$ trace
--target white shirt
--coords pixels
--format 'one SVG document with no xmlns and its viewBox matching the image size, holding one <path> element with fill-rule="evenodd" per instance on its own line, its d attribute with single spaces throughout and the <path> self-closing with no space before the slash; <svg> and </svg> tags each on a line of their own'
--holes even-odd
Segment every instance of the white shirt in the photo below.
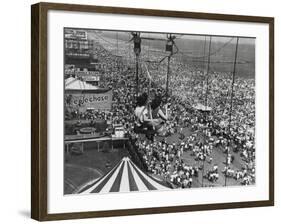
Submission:
<svg viewBox="0 0 281 224">
<path fill-rule="evenodd" d="M 137 118 L 137 121 L 136 121 L 138 125 L 141 125 L 143 123 L 145 114 L 147 114 L 147 108 L 144 106 L 140 106 L 142 107 L 136 107 L 134 113 Z"/>
</svg>

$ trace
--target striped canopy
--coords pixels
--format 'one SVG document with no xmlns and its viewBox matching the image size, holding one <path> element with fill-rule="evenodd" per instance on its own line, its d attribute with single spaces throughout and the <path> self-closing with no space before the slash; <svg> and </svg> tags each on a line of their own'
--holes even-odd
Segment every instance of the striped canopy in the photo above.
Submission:
<svg viewBox="0 0 281 224">
<path fill-rule="evenodd" d="M 171 188 L 164 186 L 154 179 L 146 174 L 137 167 L 128 157 L 124 157 L 115 167 L 104 176 L 100 178 L 85 185 L 76 192 L 81 194 L 96 193 L 120 192 L 142 191 L 157 190 L 167 190 Z"/>
</svg>

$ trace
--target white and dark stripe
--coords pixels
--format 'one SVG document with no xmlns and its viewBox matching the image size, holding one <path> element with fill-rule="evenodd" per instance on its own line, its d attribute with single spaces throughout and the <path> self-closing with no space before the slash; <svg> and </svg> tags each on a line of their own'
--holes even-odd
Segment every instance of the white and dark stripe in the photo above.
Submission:
<svg viewBox="0 0 281 224">
<path fill-rule="evenodd" d="M 115 167 L 104 176 L 93 182 L 90 182 L 77 192 L 82 194 L 89 193 L 98 193 L 119 192 L 142 191 L 155 190 L 166 190 L 171 189 L 156 181 L 141 170 L 127 157 L 124 157 Z"/>
</svg>

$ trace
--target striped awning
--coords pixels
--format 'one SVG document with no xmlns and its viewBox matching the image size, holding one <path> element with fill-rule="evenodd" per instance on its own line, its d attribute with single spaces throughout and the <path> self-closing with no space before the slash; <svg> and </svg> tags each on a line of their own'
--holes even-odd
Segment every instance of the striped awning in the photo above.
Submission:
<svg viewBox="0 0 281 224">
<path fill-rule="evenodd" d="M 143 191 L 156 190 L 166 190 L 171 189 L 163 185 L 151 177 L 146 174 L 137 167 L 128 157 L 124 157 L 113 169 L 104 176 L 93 182 L 91 182 L 83 186 L 77 193 L 85 194 L 92 193 L 98 193 L 119 192 Z"/>
</svg>

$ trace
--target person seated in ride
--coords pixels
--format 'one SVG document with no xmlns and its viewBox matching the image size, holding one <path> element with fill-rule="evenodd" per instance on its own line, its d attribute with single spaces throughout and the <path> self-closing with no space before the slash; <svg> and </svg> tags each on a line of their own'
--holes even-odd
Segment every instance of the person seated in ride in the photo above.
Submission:
<svg viewBox="0 0 281 224">
<path fill-rule="evenodd" d="M 161 135 L 162 134 L 166 135 L 165 134 L 164 125 L 165 123 L 168 119 L 168 112 L 167 105 L 165 105 L 165 113 L 163 112 L 161 108 L 162 100 L 161 96 L 155 96 L 150 105 L 149 111 L 154 122 L 154 128 L 156 132 L 157 133 Z"/>
<path fill-rule="evenodd" d="M 155 133 L 155 128 L 154 130 L 156 120 L 153 120 L 150 115 L 150 118 L 149 115 L 148 107 L 147 105 L 148 97 L 147 93 L 144 93 L 137 97 L 136 107 L 134 112 L 135 118 L 136 116 L 135 122 L 135 126 L 134 128 L 136 133 L 142 133 L 147 135 L 148 139 L 152 139 L 153 134 Z"/>
</svg>

